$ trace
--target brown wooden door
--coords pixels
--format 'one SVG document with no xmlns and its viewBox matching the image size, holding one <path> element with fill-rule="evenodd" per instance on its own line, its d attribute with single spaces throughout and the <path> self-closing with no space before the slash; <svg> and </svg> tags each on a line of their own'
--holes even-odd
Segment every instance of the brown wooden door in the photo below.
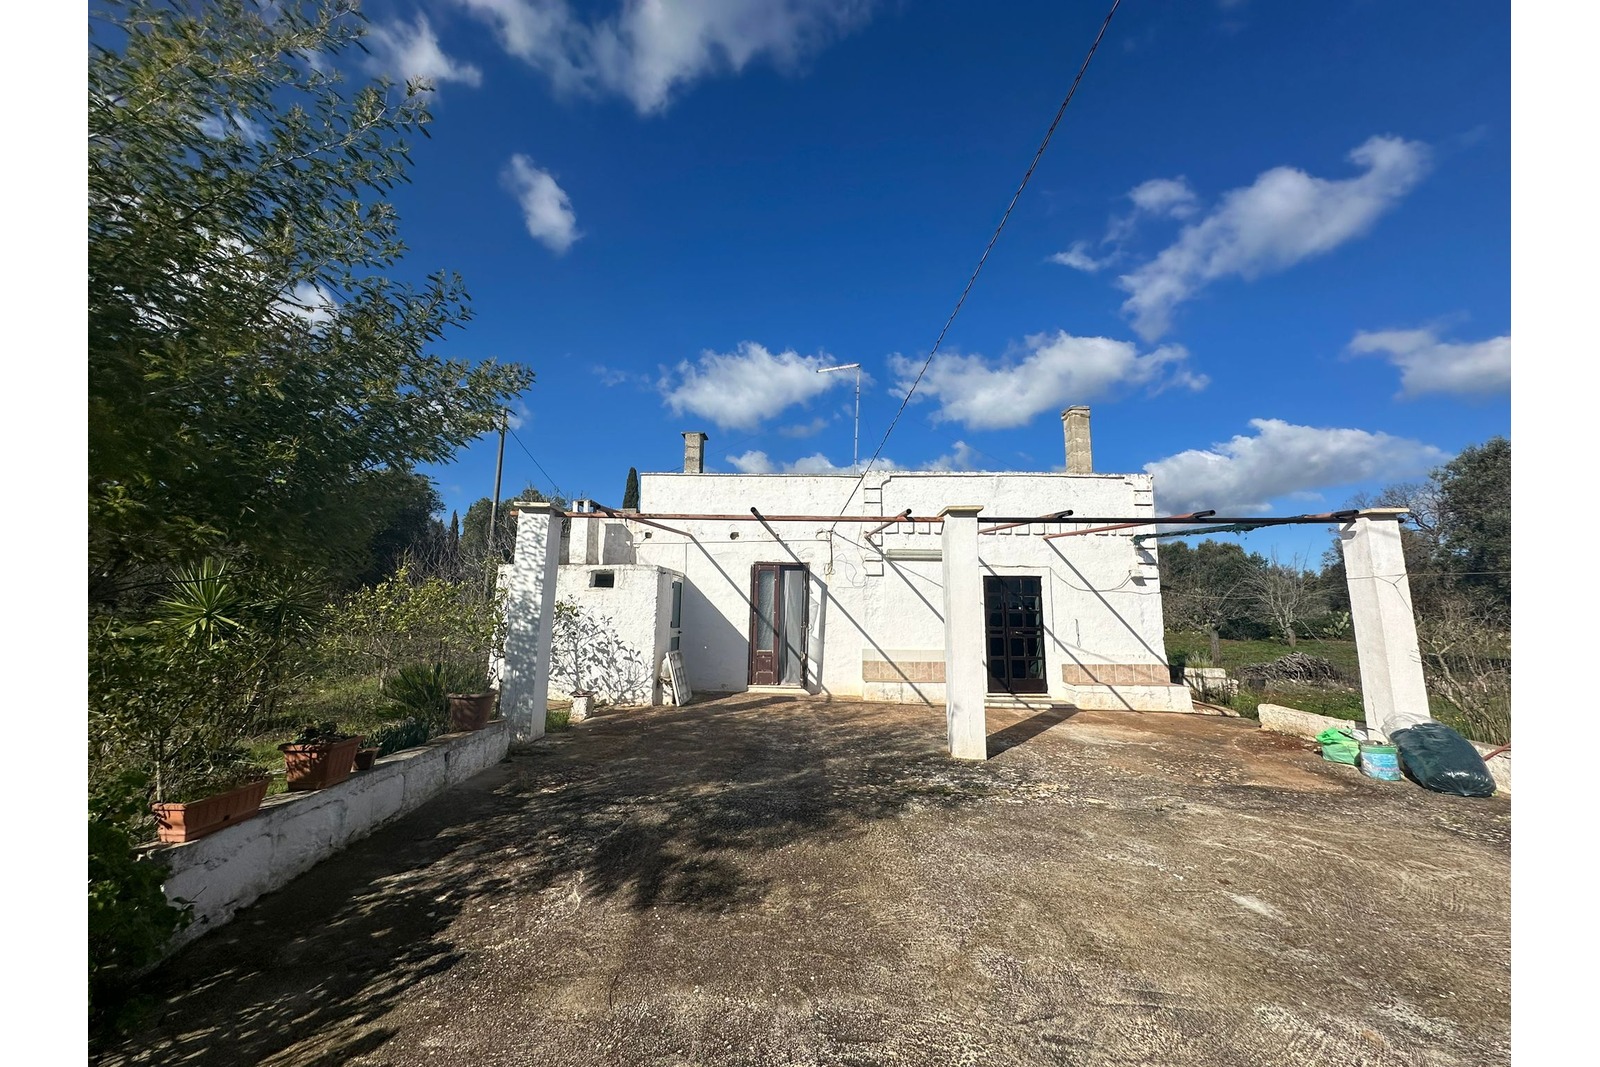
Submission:
<svg viewBox="0 0 1600 1067">
<path fill-rule="evenodd" d="M 988 692 L 995 693 L 1041 694 L 1048 690 L 1045 674 L 1042 579 L 1030 576 L 984 576 L 988 680 Z"/>
<path fill-rule="evenodd" d="M 749 636 L 749 684 L 754 685 L 806 685 L 807 588 L 809 573 L 805 566 L 763 563 L 752 567 L 751 616 Z"/>
</svg>

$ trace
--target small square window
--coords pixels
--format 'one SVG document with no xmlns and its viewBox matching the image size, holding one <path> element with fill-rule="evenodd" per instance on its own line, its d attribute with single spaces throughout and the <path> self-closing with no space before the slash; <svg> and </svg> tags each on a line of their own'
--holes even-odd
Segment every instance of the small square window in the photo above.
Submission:
<svg viewBox="0 0 1600 1067">
<path fill-rule="evenodd" d="M 615 573 L 611 571 L 597 571 L 591 573 L 590 580 L 590 587 L 595 588 L 615 588 Z"/>
</svg>

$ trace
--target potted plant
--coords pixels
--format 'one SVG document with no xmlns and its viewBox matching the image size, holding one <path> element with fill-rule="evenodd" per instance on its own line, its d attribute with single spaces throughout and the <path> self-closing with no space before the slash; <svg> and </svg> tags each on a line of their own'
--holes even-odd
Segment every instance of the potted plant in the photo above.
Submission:
<svg viewBox="0 0 1600 1067">
<path fill-rule="evenodd" d="M 372 746 L 358 748 L 355 757 L 355 771 L 362 771 L 370 770 L 374 764 L 380 753 L 379 747 Z"/>
<path fill-rule="evenodd" d="M 162 841 L 188 840 L 249 817 L 266 794 L 261 770 L 249 768 L 240 745 L 272 715 L 298 666 L 297 650 L 309 641 L 317 594 L 298 579 L 264 570 L 245 570 L 235 563 L 208 560 L 161 575 L 164 592 L 141 621 L 101 620 L 90 627 L 89 709 L 91 786 L 122 769 L 135 769 L 146 777 Z"/>
<path fill-rule="evenodd" d="M 497 694 L 494 690 L 485 687 L 476 692 L 447 692 L 447 698 L 450 729 L 455 732 L 480 730 L 487 726 L 494 716 Z"/>
<path fill-rule="evenodd" d="M 332 721 L 319 724 L 307 723 L 293 740 L 278 746 L 285 757 L 287 789 L 291 791 L 305 791 L 322 789 L 344 780 L 353 772 L 356 753 L 361 746 L 362 737 L 342 733 Z"/>
<path fill-rule="evenodd" d="M 156 819 L 159 841 L 163 843 L 182 843 L 192 841 L 248 819 L 258 813 L 269 786 L 270 776 L 261 768 L 244 764 L 206 776 L 175 792 L 181 800 L 152 803 L 150 808 Z"/>
<path fill-rule="evenodd" d="M 385 695 L 425 720 L 436 723 L 440 732 L 456 732 L 481 729 L 492 719 L 497 693 L 486 685 L 487 677 L 482 669 L 465 664 L 436 661 L 432 663 L 414 663 L 403 667 L 382 685 Z"/>
</svg>

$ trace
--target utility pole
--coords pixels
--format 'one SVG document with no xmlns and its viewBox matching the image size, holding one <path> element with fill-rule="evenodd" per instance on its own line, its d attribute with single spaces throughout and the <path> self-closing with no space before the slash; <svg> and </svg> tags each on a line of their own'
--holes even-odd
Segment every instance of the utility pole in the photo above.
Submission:
<svg viewBox="0 0 1600 1067">
<path fill-rule="evenodd" d="M 855 408 L 853 454 L 852 470 L 856 470 L 859 466 L 859 422 L 861 371 L 859 362 L 850 364 L 828 367 L 818 369 L 818 374 L 855 369 L 856 373 L 855 378 Z"/>
<path fill-rule="evenodd" d="M 501 486 L 504 446 L 508 425 L 509 409 L 503 409 L 498 448 L 493 492 L 492 496 L 487 538 L 487 548 L 491 557 L 496 556 L 496 530 L 498 503 L 501 492 Z"/>
</svg>

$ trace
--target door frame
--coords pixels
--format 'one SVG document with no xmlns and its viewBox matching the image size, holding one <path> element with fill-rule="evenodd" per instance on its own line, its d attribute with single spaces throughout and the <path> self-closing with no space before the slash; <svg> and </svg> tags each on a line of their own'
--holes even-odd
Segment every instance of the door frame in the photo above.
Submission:
<svg viewBox="0 0 1600 1067">
<path fill-rule="evenodd" d="M 808 645 L 810 582 L 809 564 L 786 562 L 759 562 L 751 565 L 750 616 L 747 634 L 747 685 L 805 689 L 809 675 L 809 649 Z M 801 681 L 796 685 L 785 685 L 781 682 L 785 639 L 796 621 L 787 619 L 783 610 L 783 576 L 785 572 L 799 572 L 804 575 L 805 584 L 798 624 L 799 639 L 797 643 L 801 660 Z M 774 662 L 772 682 L 756 682 L 757 635 L 760 575 L 764 571 L 775 571 L 773 600 L 774 610 Z"/>
<path fill-rule="evenodd" d="M 1046 584 L 1042 574 L 991 574 L 984 575 L 984 593 L 983 597 L 986 692 L 993 694 L 1002 693 L 1025 696 L 1035 696 L 1049 693 L 1048 661 L 1046 653 L 1048 629 L 1046 623 Z M 1002 660 L 1015 659 L 1008 650 L 1012 639 L 1011 612 L 1003 607 L 1001 611 L 1002 622 L 998 630 L 989 624 L 991 582 L 998 583 L 1003 590 L 1007 582 L 1016 580 L 1038 582 L 1038 627 L 1023 626 L 1021 639 L 1036 638 L 1038 650 L 1036 657 L 1019 657 L 1038 660 L 1040 673 L 1038 678 L 1023 678 L 1020 686 L 1007 667 L 1003 679 L 998 679 L 990 667 L 992 641 L 997 635 L 1002 642 Z"/>
</svg>

